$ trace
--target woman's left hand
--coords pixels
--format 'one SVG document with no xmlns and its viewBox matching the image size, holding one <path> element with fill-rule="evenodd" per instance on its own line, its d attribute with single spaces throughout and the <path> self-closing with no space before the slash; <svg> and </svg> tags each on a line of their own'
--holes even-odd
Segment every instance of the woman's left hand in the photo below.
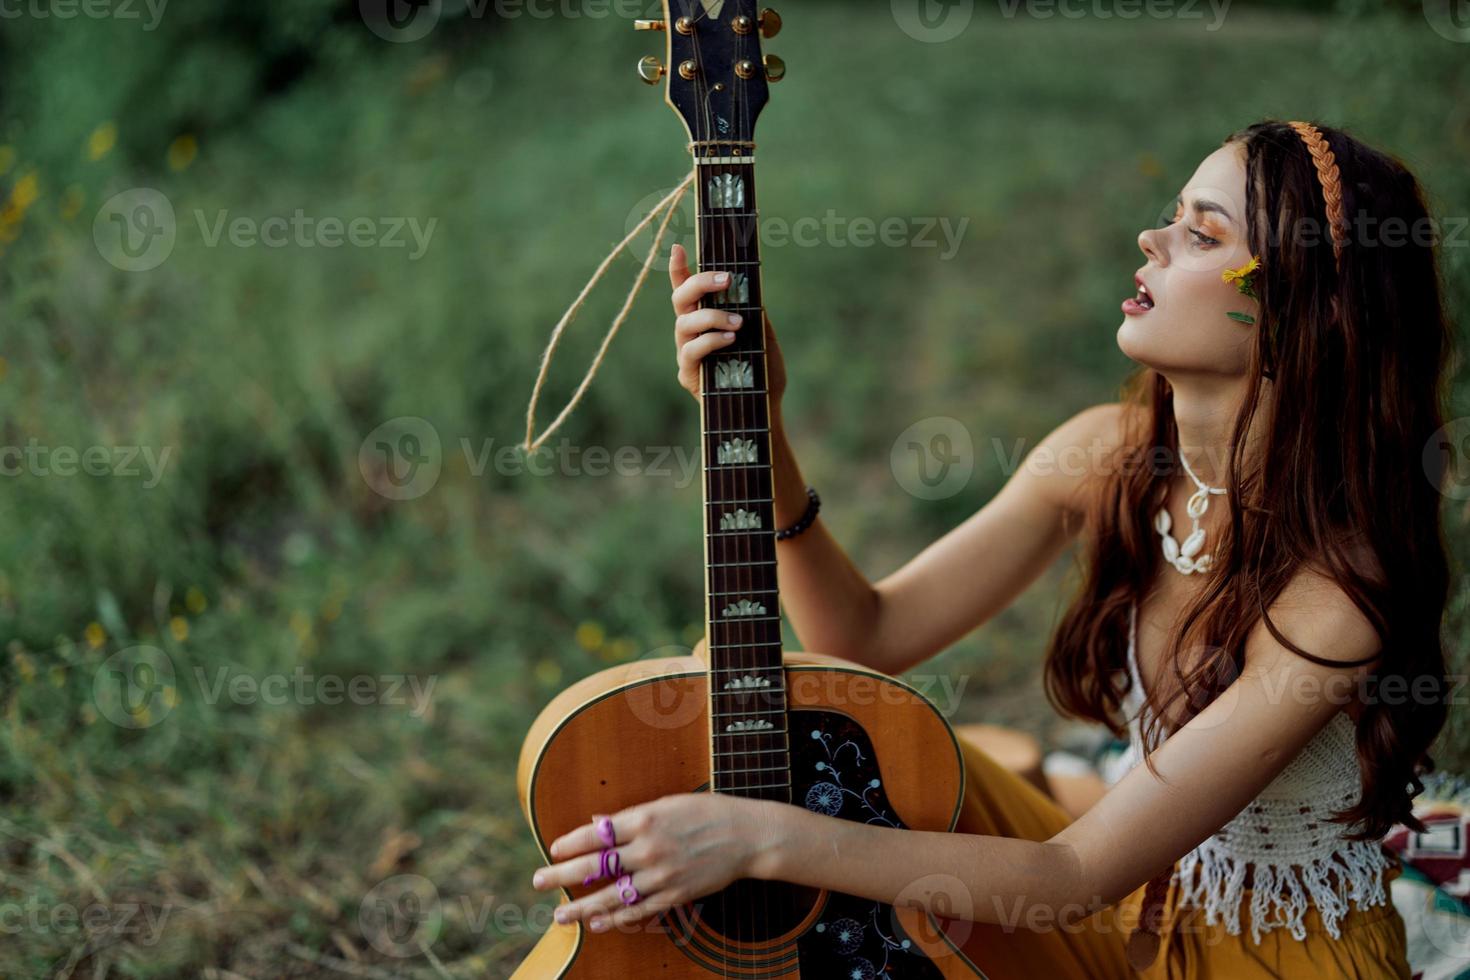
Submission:
<svg viewBox="0 0 1470 980">
<path fill-rule="evenodd" d="M 782 807 L 773 802 L 707 792 L 670 795 L 611 814 L 616 844 L 614 851 L 640 898 L 633 905 L 624 905 L 616 879 L 585 896 L 557 908 L 556 922 L 588 921 L 594 931 L 630 925 L 670 908 L 718 892 L 737 879 L 760 876 L 757 858 L 778 842 Z M 562 862 L 537 870 L 532 884 L 539 889 L 575 886 L 602 871 L 601 852 L 605 846 L 591 820 L 552 842 L 549 854 Z"/>
</svg>

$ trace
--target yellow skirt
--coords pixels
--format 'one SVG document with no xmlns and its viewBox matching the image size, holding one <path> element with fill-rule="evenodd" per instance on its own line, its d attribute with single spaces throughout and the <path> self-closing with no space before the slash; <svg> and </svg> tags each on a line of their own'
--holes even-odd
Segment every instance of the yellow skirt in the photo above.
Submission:
<svg viewBox="0 0 1470 980">
<path fill-rule="evenodd" d="M 976 963 L 990 979 L 1045 977 L 1108 980 L 1140 976 L 1154 980 L 1259 980 L 1266 978 L 1345 978 L 1349 980 L 1409 980 L 1405 926 L 1392 902 L 1362 910 L 1353 903 L 1339 924 L 1341 939 L 1331 938 L 1315 909 L 1308 908 L 1305 939 L 1295 940 L 1287 929 L 1277 928 L 1263 934 L 1259 946 L 1250 940 L 1249 889 L 1245 891 L 1241 909 L 1242 935 L 1229 935 L 1223 924 L 1208 925 L 1201 909 L 1177 906 L 1177 887 L 1171 887 L 1166 900 L 1161 949 L 1153 965 L 1139 975 L 1128 965 L 1123 946 L 1136 923 L 1143 893 L 1142 886 L 1122 902 L 1078 924 L 1039 931 L 977 922 L 973 928 L 982 934 L 965 943 L 967 950 L 983 950 Z M 979 747 L 961 738 L 966 767 L 966 794 L 956 832 L 1046 840 L 1071 822 L 1067 813 L 1036 788 L 997 763 Z M 1385 873 L 1385 888 L 1403 870 L 1396 865 Z"/>
</svg>

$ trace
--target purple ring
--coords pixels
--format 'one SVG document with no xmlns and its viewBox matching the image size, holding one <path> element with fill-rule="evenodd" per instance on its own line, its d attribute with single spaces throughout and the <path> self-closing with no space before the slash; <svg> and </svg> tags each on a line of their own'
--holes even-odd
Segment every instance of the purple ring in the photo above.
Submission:
<svg viewBox="0 0 1470 980">
<path fill-rule="evenodd" d="M 629 905 L 636 904 L 641 898 L 637 889 L 631 883 L 631 873 L 622 875 L 617 881 L 619 889 L 619 896 L 625 905 Z M 628 896 L 631 891 L 631 898 Z"/>
<path fill-rule="evenodd" d="M 616 878 L 623 873 L 620 857 L 617 851 L 611 848 L 602 849 L 600 857 L 601 868 L 599 873 L 585 878 L 583 882 L 584 886 L 605 878 Z"/>
<path fill-rule="evenodd" d="M 599 816 L 594 819 L 594 826 L 599 837 L 608 848 L 616 846 L 616 840 L 611 818 L 608 816 Z"/>
</svg>

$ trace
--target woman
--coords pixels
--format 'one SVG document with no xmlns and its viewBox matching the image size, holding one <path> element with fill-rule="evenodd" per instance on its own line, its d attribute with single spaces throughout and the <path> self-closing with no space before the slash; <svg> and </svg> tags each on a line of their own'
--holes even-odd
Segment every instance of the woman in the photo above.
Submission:
<svg viewBox="0 0 1470 980">
<path fill-rule="evenodd" d="M 589 920 L 591 929 L 630 928 L 664 908 L 713 893 L 739 877 L 769 878 L 968 915 L 988 936 L 987 976 L 1114 976 L 1229 977 L 1307 976 L 1408 977 L 1404 929 L 1386 889 L 1400 869 L 1377 842 L 1396 821 L 1418 826 L 1409 808 L 1446 713 L 1440 625 L 1449 588 L 1436 472 L 1426 473 L 1424 446 L 1442 425 L 1448 334 L 1425 205 L 1416 181 L 1399 162 L 1334 129 L 1269 120 L 1235 133 L 1203 161 L 1181 193 L 1173 220 L 1138 236 L 1144 259 L 1116 339 L 1139 365 L 1119 403 L 1089 407 L 1048 434 L 990 503 L 893 574 L 872 586 L 809 509 L 805 486 L 780 423 L 781 356 L 767 322 L 779 526 L 810 525 L 778 546 L 781 596 L 803 646 L 899 675 L 1003 610 L 1081 533 L 1088 573 L 1046 652 L 1047 693 L 1062 712 L 1130 730 L 1136 761 L 1144 744 L 1154 749 L 1078 820 L 967 744 L 967 796 L 956 835 L 847 824 L 785 804 L 706 794 L 673 795 L 611 815 L 616 850 L 641 898 L 625 906 L 617 884 L 561 907 L 562 921 Z M 713 273 L 691 275 L 677 245 L 671 266 L 680 383 L 698 396 L 701 360 L 748 328 L 699 302 L 724 286 Z M 553 889 L 598 873 L 598 827 L 589 823 L 558 840 L 535 885 Z M 911 894 L 916 877 L 945 874 L 963 894 Z"/>
</svg>

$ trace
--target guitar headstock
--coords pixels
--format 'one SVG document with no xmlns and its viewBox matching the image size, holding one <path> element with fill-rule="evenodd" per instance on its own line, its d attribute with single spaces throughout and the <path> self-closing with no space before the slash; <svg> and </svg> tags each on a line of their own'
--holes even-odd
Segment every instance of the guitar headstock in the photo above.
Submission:
<svg viewBox="0 0 1470 980">
<path fill-rule="evenodd" d="M 639 76 L 651 85 L 666 80 L 666 100 L 682 119 L 693 144 L 753 143 L 754 126 L 769 97 L 769 83 L 781 80 L 786 70 L 780 58 L 762 53 L 762 39 L 773 37 L 781 28 L 781 19 L 774 10 L 757 8 L 757 0 L 663 0 L 664 20 L 636 22 L 636 29 L 664 31 L 668 40 L 665 59 L 647 56 L 639 64 Z"/>
</svg>

